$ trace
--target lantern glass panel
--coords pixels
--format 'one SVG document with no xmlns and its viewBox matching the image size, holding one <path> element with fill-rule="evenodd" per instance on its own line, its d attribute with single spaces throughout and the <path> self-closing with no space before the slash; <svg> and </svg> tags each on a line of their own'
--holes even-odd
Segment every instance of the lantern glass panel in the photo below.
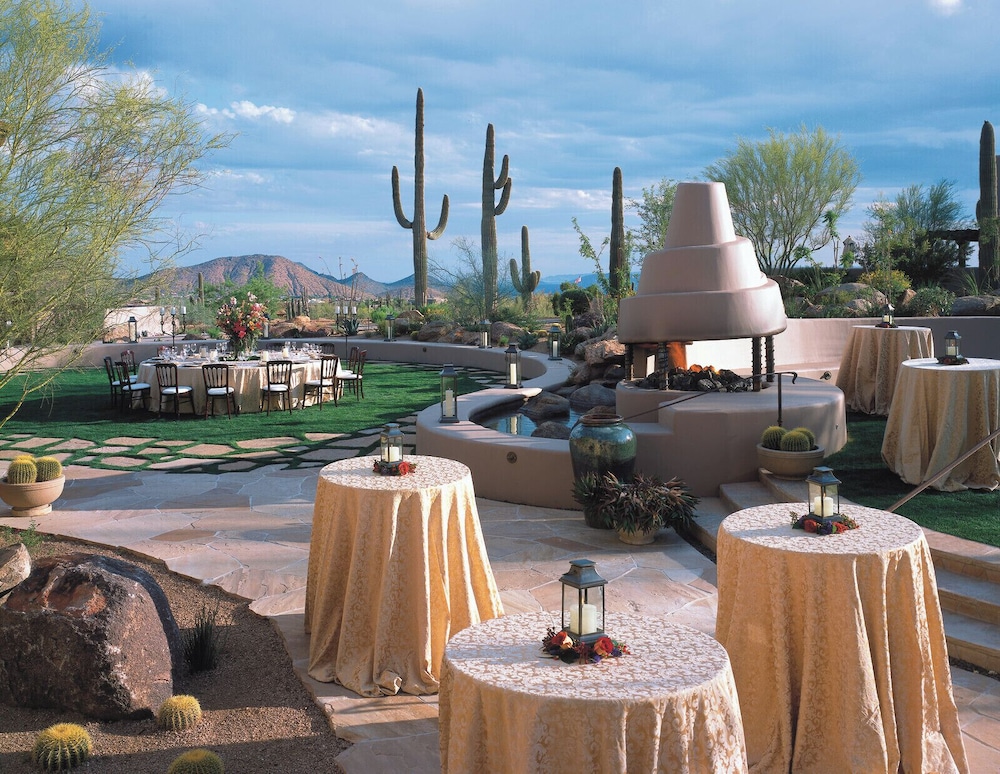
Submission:
<svg viewBox="0 0 1000 774">
<path fill-rule="evenodd" d="M 505 351 L 506 376 L 507 382 L 505 386 L 508 388 L 518 388 L 521 386 L 520 365 L 520 353 L 516 345 L 511 343 Z"/>
<path fill-rule="evenodd" d="M 569 571 L 560 578 L 562 591 L 561 628 L 575 640 L 586 642 L 592 642 L 603 636 L 605 628 L 605 580 L 595 571 L 593 560 L 581 559 L 571 561 Z"/>
<path fill-rule="evenodd" d="M 403 436 L 397 423 L 388 423 L 385 427 L 380 437 L 381 462 L 389 464 L 397 464 L 403 461 L 402 448 Z"/>
<path fill-rule="evenodd" d="M 809 509 L 810 515 L 819 518 L 829 518 L 840 515 L 839 503 L 839 480 L 835 477 L 831 468 L 827 467 L 816 467 L 806 480 L 808 485 Z"/>
<path fill-rule="evenodd" d="M 446 422 L 453 422 L 458 420 L 457 411 L 458 386 L 457 373 L 453 364 L 444 364 L 444 369 L 440 373 L 441 416 L 439 421 Z"/>
<path fill-rule="evenodd" d="M 549 333 L 549 360 L 559 360 L 561 356 L 560 355 L 561 337 L 559 328 L 557 326 L 553 326 Z"/>
<path fill-rule="evenodd" d="M 960 344 L 961 338 L 957 331 L 949 331 L 945 338 L 945 355 L 949 357 L 953 357 L 957 358 L 961 356 Z"/>
</svg>

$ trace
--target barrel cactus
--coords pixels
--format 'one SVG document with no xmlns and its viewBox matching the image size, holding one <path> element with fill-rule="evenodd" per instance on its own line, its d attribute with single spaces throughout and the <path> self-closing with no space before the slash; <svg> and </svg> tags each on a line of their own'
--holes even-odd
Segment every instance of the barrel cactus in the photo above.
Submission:
<svg viewBox="0 0 1000 774">
<path fill-rule="evenodd" d="M 159 709 L 157 719 L 160 727 L 173 731 L 182 731 L 194 727 L 201 720 L 202 712 L 199 702 L 195 697 L 187 695 L 175 695 L 164 701 Z"/>
<path fill-rule="evenodd" d="M 810 450 L 816 446 L 816 439 L 815 435 L 812 430 L 803 426 L 792 428 L 792 432 L 800 432 L 807 436 L 810 445 L 809 446 Z"/>
<path fill-rule="evenodd" d="M 49 456 L 44 456 L 36 459 L 35 463 L 37 474 L 37 481 L 41 482 L 53 480 L 59 478 L 63 473 L 61 462 L 57 458 Z"/>
<path fill-rule="evenodd" d="M 775 425 L 766 428 L 761 437 L 760 444 L 765 448 L 777 450 L 781 448 L 781 441 L 783 436 L 789 431 L 784 427 Z"/>
<path fill-rule="evenodd" d="M 7 483 L 14 484 L 27 484 L 36 483 L 38 476 L 37 468 L 34 459 L 29 456 L 22 456 L 11 461 L 7 471 Z"/>
<path fill-rule="evenodd" d="M 87 731 L 80 725 L 69 723 L 59 723 L 40 732 L 36 739 L 32 752 L 32 761 L 46 771 L 61 771 L 70 769 L 86 761 L 92 751 L 92 741 Z"/>
<path fill-rule="evenodd" d="M 224 770 L 223 762 L 219 756 L 210 750 L 200 748 L 185 752 L 173 761 L 166 774 L 223 774 Z"/>
<path fill-rule="evenodd" d="M 780 451 L 799 452 L 809 451 L 813 446 L 808 436 L 804 433 L 800 431 L 793 430 L 786 433 L 781 437 L 780 447 Z"/>
</svg>

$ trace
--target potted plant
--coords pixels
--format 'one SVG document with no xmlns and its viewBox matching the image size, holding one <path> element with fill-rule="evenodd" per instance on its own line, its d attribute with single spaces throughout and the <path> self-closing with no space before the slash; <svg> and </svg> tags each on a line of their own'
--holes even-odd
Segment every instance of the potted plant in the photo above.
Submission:
<svg viewBox="0 0 1000 774">
<path fill-rule="evenodd" d="M 54 457 L 35 457 L 25 454 L 12 460 L 4 477 L 0 482 L 0 498 L 11 507 L 14 516 L 36 516 L 51 512 L 53 503 L 62 493 L 65 481 L 60 461 Z"/>
<path fill-rule="evenodd" d="M 821 464 L 825 454 L 825 448 L 817 445 L 815 435 L 808 427 L 797 427 L 790 430 L 775 424 L 765 429 L 757 446 L 759 467 L 767 470 L 779 478 L 790 479 L 803 479 L 811 473 L 814 467 Z"/>
<path fill-rule="evenodd" d="M 639 472 L 629 480 L 620 479 L 612 473 L 586 474 L 574 482 L 573 497 L 608 527 L 616 530 L 622 542 L 638 545 L 651 543 L 661 528 L 673 526 L 676 530 L 687 526 L 695 515 L 694 508 L 698 501 L 683 482 L 675 478 L 667 482 Z"/>
</svg>

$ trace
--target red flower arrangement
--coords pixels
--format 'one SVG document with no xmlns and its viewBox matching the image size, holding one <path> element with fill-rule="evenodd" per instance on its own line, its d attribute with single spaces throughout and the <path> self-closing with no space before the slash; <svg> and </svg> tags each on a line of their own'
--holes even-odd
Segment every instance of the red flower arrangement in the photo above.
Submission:
<svg viewBox="0 0 1000 774">
<path fill-rule="evenodd" d="M 380 459 L 375 459 L 373 468 L 373 472 L 382 475 L 402 476 L 416 471 L 416 463 L 404 460 L 397 463 L 388 463 L 384 462 Z"/>
<path fill-rule="evenodd" d="M 821 535 L 838 534 L 858 528 L 857 522 L 849 516 L 841 515 L 825 518 L 815 517 L 814 515 L 798 516 L 792 513 L 792 528 L 797 529 L 802 529 L 806 532 Z"/>
<path fill-rule="evenodd" d="M 248 292 L 245 300 L 239 300 L 235 297 L 231 297 L 228 303 L 223 304 L 217 312 L 216 323 L 228 341 L 234 354 L 252 351 L 257 339 L 262 333 L 267 320 L 266 306 L 257 300 L 256 296 Z"/>
<path fill-rule="evenodd" d="M 630 653 L 626 643 L 604 636 L 592 643 L 583 642 L 575 643 L 565 631 L 556 631 L 553 627 L 549 627 L 546 636 L 542 641 L 542 650 L 555 659 L 559 659 L 566 663 L 597 663 L 606 658 L 617 658 Z"/>
</svg>

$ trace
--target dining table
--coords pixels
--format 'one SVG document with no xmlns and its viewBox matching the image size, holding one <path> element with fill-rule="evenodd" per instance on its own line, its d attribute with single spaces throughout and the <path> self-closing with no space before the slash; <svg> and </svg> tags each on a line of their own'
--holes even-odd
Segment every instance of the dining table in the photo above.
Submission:
<svg viewBox="0 0 1000 774">
<path fill-rule="evenodd" d="M 928 327 L 908 326 L 884 327 L 877 325 L 859 325 L 852 328 L 843 351 L 835 385 L 844 392 L 846 409 L 862 413 L 887 416 L 891 405 L 900 364 L 907 359 L 934 357 L 933 331 Z"/>
<path fill-rule="evenodd" d="M 324 466 L 318 477 L 309 554 L 305 608 L 305 630 L 309 635 L 308 676 L 323 682 L 336 682 L 363 696 L 437 694 L 446 642 L 458 631 L 504 613 L 483 538 L 470 468 L 458 461 L 424 455 L 405 455 L 403 461 L 414 470 L 404 475 L 380 475 L 373 470 L 378 457 L 353 457 Z"/>
<path fill-rule="evenodd" d="M 887 418 L 881 453 L 884 462 L 907 484 L 918 485 L 940 473 L 979 442 L 1000 428 L 1000 359 L 968 358 L 966 362 L 954 365 L 943 364 L 934 358 L 906 360 L 901 366 L 892 407 Z M 1000 486 L 1000 438 L 995 438 L 930 485 L 935 489 L 948 492 L 975 489 L 993 490 Z"/>
<path fill-rule="evenodd" d="M 967 773 L 969 769 L 952 688 L 944 629 L 930 549 L 921 527 L 900 515 L 850 504 L 841 504 L 840 513 L 853 519 L 858 528 L 826 536 L 792 528 L 792 521 L 807 512 L 806 503 L 783 503 L 754 507 L 731 514 L 722 521 L 717 536 L 718 597 L 716 635 L 729 653 L 742 709 L 750 772 L 793 772 L 891 774 L 899 772 Z"/>
<path fill-rule="evenodd" d="M 143 361 L 138 368 L 138 380 L 151 385 L 149 407 L 151 411 L 158 411 L 160 395 L 155 366 L 159 362 L 174 362 L 177 366 L 177 376 L 178 384 L 192 387 L 193 410 L 195 414 L 203 414 L 207 397 L 202 372 L 202 365 L 212 362 L 220 362 L 207 357 L 193 356 L 170 361 L 155 358 Z M 239 413 L 252 413 L 261 411 L 261 388 L 266 382 L 266 361 L 257 360 L 225 361 L 229 369 L 230 386 L 234 388 L 235 402 Z M 300 405 L 303 393 L 303 381 L 320 378 L 320 359 L 311 357 L 299 356 L 292 359 L 291 392 L 293 406 Z M 185 402 L 180 407 L 182 413 L 190 408 Z"/>
<path fill-rule="evenodd" d="M 559 612 L 528 612 L 492 619 L 458 632 L 448 643 L 444 656 L 439 704 L 439 732 L 442 772 L 486 772 L 518 774 L 560 772 L 616 773 L 621 772 L 747 772 L 740 703 L 727 651 L 713 638 L 692 628 L 666 620 L 613 612 L 606 613 L 607 635 L 626 644 L 629 653 L 618 658 L 604 658 L 598 663 L 565 663 L 542 652 L 541 643 L 549 628 L 559 628 Z"/>
</svg>

